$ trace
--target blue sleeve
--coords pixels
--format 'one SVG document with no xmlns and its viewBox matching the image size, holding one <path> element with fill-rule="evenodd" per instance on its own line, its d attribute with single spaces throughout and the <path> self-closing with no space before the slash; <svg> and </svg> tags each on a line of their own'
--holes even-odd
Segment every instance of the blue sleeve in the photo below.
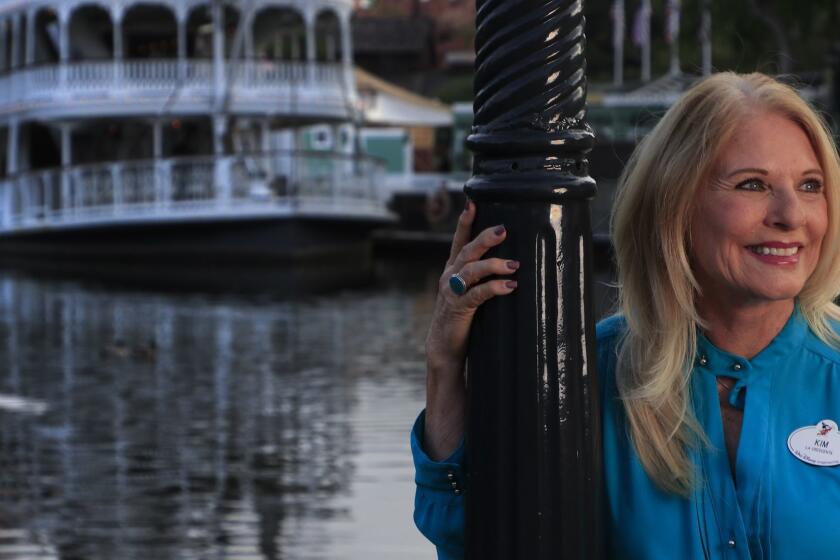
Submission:
<svg viewBox="0 0 840 560">
<path fill-rule="evenodd" d="M 437 547 L 438 560 L 462 560 L 464 556 L 464 523 L 465 513 L 463 480 L 464 476 L 463 468 L 464 448 L 463 440 L 455 451 L 446 459 L 440 462 L 432 461 L 423 450 L 423 442 L 425 419 L 425 410 L 418 416 L 411 433 L 411 447 L 415 470 L 416 493 L 415 498 L 414 521 L 419 530 Z"/>
</svg>

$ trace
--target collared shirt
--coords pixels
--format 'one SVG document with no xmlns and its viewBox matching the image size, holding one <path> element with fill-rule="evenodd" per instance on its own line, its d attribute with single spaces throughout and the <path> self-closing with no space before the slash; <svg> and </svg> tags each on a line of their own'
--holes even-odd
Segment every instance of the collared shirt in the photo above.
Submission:
<svg viewBox="0 0 840 560">
<path fill-rule="evenodd" d="M 780 333 L 752 360 L 720 350 L 701 334 L 698 341 L 698 355 L 690 380 L 695 414 L 711 444 L 690 452 L 700 481 L 688 499 L 666 493 L 657 488 L 644 470 L 627 435 L 626 418 L 615 385 L 616 348 L 626 323 L 619 316 L 606 319 L 597 326 L 599 368 L 603 390 L 602 420 L 606 501 L 605 518 L 611 558 L 648 560 L 672 559 L 835 560 L 840 557 L 840 466 L 816 466 L 793 455 L 800 450 L 806 459 L 821 458 L 821 450 L 808 448 L 811 436 L 840 421 L 840 353 L 819 340 L 811 331 L 797 308 Z M 463 558 L 464 491 L 461 486 L 463 451 L 461 447 L 443 462 L 432 462 L 422 450 L 423 412 L 412 429 L 411 444 L 416 470 L 415 524 L 437 547 L 439 560 Z M 716 380 L 718 375 L 737 379 L 730 395 L 730 403 L 744 412 L 733 480 L 725 447 Z M 789 436 L 801 428 L 801 436 L 789 446 Z M 839 441 L 825 437 L 814 438 L 814 444 Z M 833 449 L 835 459 L 840 449 Z"/>
</svg>

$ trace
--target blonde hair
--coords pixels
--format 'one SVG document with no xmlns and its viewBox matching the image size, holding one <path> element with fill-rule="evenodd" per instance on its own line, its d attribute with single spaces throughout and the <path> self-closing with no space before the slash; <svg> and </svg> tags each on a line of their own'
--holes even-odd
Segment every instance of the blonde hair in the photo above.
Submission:
<svg viewBox="0 0 840 560">
<path fill-rule="evenodd" d="M 835 257 L 840 249 L 840 161 L 826 124 L 792 88 L 760 73 L 741 75 L 728 72 L 714 75 L 694 85 L 671 107 L 649 135 L 640 142 L 623 171 L 611 222 L 619 280 L 619 310 L 628 325 L 620 345 L 617 370 L 617 387 L 627 415 L 629 432 L 640 461 L 653 481 L 668 492 L 687 496 L 695 484 L 695 472 L 688 454 L 691 448 L 709 443 L 692 410 L 688 380 L 697 349 L 697 328 L 704 326 L 694 303 L 700 288 L 690 266 L 689 254 L 692 207 L 698 186 L 708 179 L 721 150 L 744 120 L 757 110 L 775 111 L 797 123 L 807 134 L 823 170 L 828 210 L 828 224 L 818 265 L 799 296 L 800 310 L 814 333 L 829 345 L 840 346 L 840 338 L 830 326 L 830 320 L 840 320 L 840 309 L 833 302 L 840 290 L 840 260 Z"/>
</svg>

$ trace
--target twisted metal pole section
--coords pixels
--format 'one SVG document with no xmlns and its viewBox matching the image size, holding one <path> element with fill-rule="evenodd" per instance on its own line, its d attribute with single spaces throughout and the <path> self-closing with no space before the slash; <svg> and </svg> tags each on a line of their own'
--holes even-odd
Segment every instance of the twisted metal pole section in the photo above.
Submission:
<svg viewBox="0 0 840 560">
<path fill-rule="evenodd" d="M 595 139 L 585 120 L 584 18 L 582 0 L 477 0 L 477 17 L 474 127 L 467 143 L 474 153 L 474 171 L 464 190 L 478 204 L 475 231 L 503 222 L 509 231 L 505 243 L 488 254 L 521 261 L 515 294 L 492 300 L 478 310 L 472 331 L 468 359 L 466 558 L 470 559 L 593 559 L 602 558 L 601 511 L 601 462 L 599 393 L 594 350 L 594 331 L 590 299 L 592 241 L 589 202 L 596 192 L 586 157 Z"/>
</svg>

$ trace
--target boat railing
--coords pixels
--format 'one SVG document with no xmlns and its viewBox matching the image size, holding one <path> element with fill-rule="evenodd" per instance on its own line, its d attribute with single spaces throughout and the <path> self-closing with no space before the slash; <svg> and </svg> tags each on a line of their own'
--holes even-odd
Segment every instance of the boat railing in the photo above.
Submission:
<svg viewBox="0 0 840 560">
<path fill-rule="evenodd" d="M 297 62 L 287 62 L 279 63 L 275 62 L 254 60 L 243 62 L 233 67 L 237 87 L 251 87 L 258 88 L 274 86 L 279 83 L 299 83 L 313 80 L 309 68 L 317 69 L 314 75 L 316 82 L 320 83 L 338 80 L 340 76 L 341 66 L 332 64 L 316 64 L 311 66 L 307 63 Z"/>
<path fill-rule="evenodd" d="M 60 98 L 66 94 L 89 91 L 108 93 L 121 90 L 165 90 L 178 87 L 213 88 L 214 69 L 212 61 L 203 59 L 144 59 L 117 61 L 110 60 L 71 62 L 31 67 L 3 75 L 0 79 L 0 105 Z M 316 86 L 320 88 L 329 85 L 342 87 L 343 69 L 342 64 L 313 62 L 247 60 L 229 64 L 227 72 L 237 89 L 255 88 L 261 91 L 272 88 L 283 90 L 293 85 L 297 87 Z"/>
<path fill-rule="evenodd" d="M 95 62 L 75 63 L 70 63 L 60 67 L 59 78 L 63 78 L 63 86 L 75 89 L 80 88 L 98 88 L 102 84 L 112 85 L 117 73 L 117 64 L 109 61 L 93 61 Z M 118 66 L 124 67 L 128 65 L 124 63 Z M 60 76 L 63 72 L 64 76 Z"/>
<path fill-rule="evenodd" d="M 0 231 L 7 232 L 54 226 L 69 226 L 108 221 L 117 223 L 141 220 L 166 220 L 298 213 L 357 214 L 385 214 L 385 203 L 382 191 L 384 164 L 375 158 L 328 152 L 278 151 L 278 152 L 129 161 L 84 165 L 22 173 L 0 181 Z"/>
</svg>

